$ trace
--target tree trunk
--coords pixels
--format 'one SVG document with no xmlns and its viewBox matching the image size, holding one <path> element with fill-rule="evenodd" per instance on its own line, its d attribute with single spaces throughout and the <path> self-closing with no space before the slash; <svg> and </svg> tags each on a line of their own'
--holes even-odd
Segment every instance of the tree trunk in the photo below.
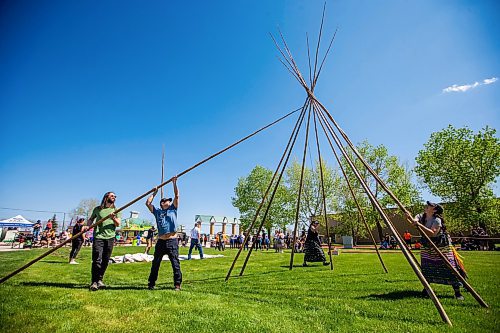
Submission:
<svg viewBox="0 0 500 333">
<path fill-rule="evenodd" d="M 379 236 L 379 241 L 381 242 L 383 238 L 384 240 L 383 230 L 379 220 L 377 218 L 376 223 L 376 224 Z"/>
</svg>

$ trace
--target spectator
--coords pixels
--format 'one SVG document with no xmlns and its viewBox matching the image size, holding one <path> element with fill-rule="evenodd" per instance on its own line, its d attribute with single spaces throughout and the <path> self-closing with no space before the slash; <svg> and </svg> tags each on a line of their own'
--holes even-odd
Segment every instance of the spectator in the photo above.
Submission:
<svg viewBox="0 0 500 333">
<path fill-rule="evenodd" d="M 195 246 L 199 252 L 200 258 L 201 259 L 203 259 L 203 251 L 202 247 L 200 243 L 200 236 L 201 228 L 200 230 L 201 223 L 197 222 L 191 231 L 191 242 L 188 254 L 188 260 L 191 260 L 192 251 Z"/>
<path fill-rule="evenodd" d="M 403 235 L 403 237 L 407 246 L 411 249 L 412 241 L 412 237 L 408 230 L 407 229 Z"/>
<path fill-rule="evenodd" d="M 149 252 L 151 248 L 153 245 L 154 237 L 156 233 L 156 230 L 154 226 L 150 226 L 152 227 L 147 231 L 146 242 L 146 247 L 145 254 L 148 254 L 149 256 Z"/>
<path fill-rule="evenodd" d="M 82 233 L 76 238 L 72 239 L 72 249 L 70 253 L 69 260 L 69 264 L 78 264 L 75 259 L 84 241 L 84 237 L 83 235 L 85 234 L 86 226 L 84 226 L 84 220 L 83 218 L 79 218 L 73 227 L 72 232 L 72 238 L 76 235 L 80 233 Z"/>
<path fill-rule="evenodd" d="M 41 227 L 41 221 L 39 220 L 37 220 L 33 227 L 33 237 L 35 242 L 39 240 L 38 239 L 40 233 Z"/>
</svg>

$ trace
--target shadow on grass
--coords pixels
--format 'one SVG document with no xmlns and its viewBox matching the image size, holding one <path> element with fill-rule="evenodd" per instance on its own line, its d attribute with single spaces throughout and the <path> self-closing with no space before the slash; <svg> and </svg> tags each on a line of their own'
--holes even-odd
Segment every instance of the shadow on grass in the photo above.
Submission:
<svg viewBox="0 0 500 333">
<path fill-rule="evenodd" d="M 68 283 L 48 282 L 23 282 L 19 284 L 24 286 L 45 287 L 52 287 L 68 289 L 89 289 L 89 284 Z M 115 285 L 109 286 L 109 285 L 103 290 L 147 290 L 147 285 L 140 286 L 134 285 Z M 173 287 L 169 288 L 157 288 L 160 289 L 173 289 Z"/>
<path fill-rule="evenodd" d="M 407 298 L 416 298 L 427 299 L 430 297 L 423 296 L 421 291 L 409 290 L 407 291 L 397 291 L 381 294 L 371 294 L 367 296 L 358 297 L 359 299 L 378 300 L 399 300 Z M 453 296 L 447 295 L 438 295 L 438 298 L 442 299 L 445 298 L 454 298 Z"/>
</svg>

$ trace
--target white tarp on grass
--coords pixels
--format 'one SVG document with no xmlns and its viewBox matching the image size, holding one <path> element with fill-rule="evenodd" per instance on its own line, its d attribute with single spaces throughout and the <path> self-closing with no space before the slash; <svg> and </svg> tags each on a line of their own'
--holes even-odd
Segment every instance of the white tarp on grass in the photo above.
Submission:
<svg viewBox="0 0 500 333">
<path fill-rule="evenodd" d="M 144 262 L 149 262 L 153 261 L 154 257 L 153 255 L 149 255 L 142 253 L 138 253 L 134 254 L 127 254 L 120 256 L 115 256 L 110 258 L 111 263 L 123 263 Z M 216 255 L 212 255 L 204 254 L 203 259 L 207 259 L 218 258 L 225 257 L 220 254 Z M 188 255 L 179 255 L 179 260 L 188 260 Z M 191 259 L 193 260 L 200 260 L 200 256 L 192 254 Z M 165 255 L 162 260 L 165 261 L 169 261 L 168 255 Z"/>
</svg>

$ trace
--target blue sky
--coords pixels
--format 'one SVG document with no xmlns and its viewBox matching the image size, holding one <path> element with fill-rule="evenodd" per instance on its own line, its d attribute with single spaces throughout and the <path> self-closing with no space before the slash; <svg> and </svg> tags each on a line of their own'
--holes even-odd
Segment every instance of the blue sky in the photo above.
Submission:
<svg viewBox="0 0 500 333">
<path fill-rule="evenodd" d="M 304 91 L 276 59 L 277 53 L 268 33 L 282 30 L 303 71 L 307 73 L 305 32 L 316 41 L 323 1 L 123 1 L 6 1 L 0 4 L 0 118 L 2 126 L 0 137 L 0 207 L 68 212 L 84 198 L 100 198 L 105 191 L 117 192 L 119 206 L 159 184 L 162 144 L 166 145 L 166 175 L 172 176 L 245 135 L 300 106 L 305 98 Z M 431 133 L 452 124 L 457 127 L 467 125 L 475 131 L 487 125 L 499 129 L 500 81 L 468 87 L 500 76 L 500 4 L 496 1 L 350 1 L 327 1 L 324 37 L 329 38 L 338 26 L 339 32 L 315 92 L 355 143 L 366 139 L 375 145 L 385 144 L 392 153 L 413 166 L 415 157 Z M 289 119 L 178 179 L 181 195 L 179 218 L 181 224 L 191 225 L 195 214 L 238 216 L 230 201 L 238 178 L 247 174 L 257 164 L 274 169 L 295 120 Z M 46 219 L 51 214 L 0 210 L 0 217 L 9 217 L 19 213 L 30 219 Z M 140 211 L 142 217 L 151 218 L 142 201 L 131 208 Z M 444 93 L 443 88 L 464 85 L 463 91 Z"/>
</svg>

